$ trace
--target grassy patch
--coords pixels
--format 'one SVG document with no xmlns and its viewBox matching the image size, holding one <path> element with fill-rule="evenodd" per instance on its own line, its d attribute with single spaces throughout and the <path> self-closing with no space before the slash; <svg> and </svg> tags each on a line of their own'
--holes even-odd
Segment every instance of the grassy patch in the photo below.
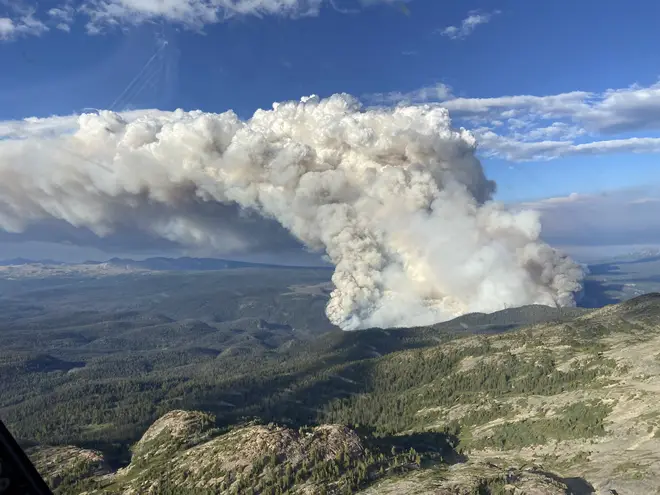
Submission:
<svg viewBox="0 0 660 495">
<path fill-rule="evenodd" d="M 549 466 L 558 471 L 562 472 L 570 469 L 573 470 L 581 465 L 589 462 L 590 458 L 591 452 L 581 451 L 572 456 L 547 455 L 543 456 L 543 465 Z"/>
<path fill-rule="evenodd" d="M 647 466 L 633 461 L 627 461 L 616 466 L 613 472 L 614 475 L 619 476 L 625 477 L 630 479 L 641 480 L 645 478 L 648 473 Z"/>
</svg>

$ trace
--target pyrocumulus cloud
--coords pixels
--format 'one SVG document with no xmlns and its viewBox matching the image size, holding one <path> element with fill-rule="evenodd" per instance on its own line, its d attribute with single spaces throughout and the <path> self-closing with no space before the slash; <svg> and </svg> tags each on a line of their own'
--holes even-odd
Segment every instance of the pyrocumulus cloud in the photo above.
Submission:
<svg viewBox="0 0 660 495">
<path fill-rule="evenodd" d="M 232 112 L 215 114 L 198 111 L 153 112 L 131 118 L 107 111 L 79 116 L 74 132 L 59 136 L 0 139 L 0 229 L 18 233 L 37 223 L 60 220 L 103 237 L 122 229 L 138 230 L 189 247 L 240 246 L 240 240 L 229 238 L 208 218 L 209 204 L 217 215 L 255 213 L 278 222 L 311 249 L 324 251 L 336 267 L 333 276 L 335 288 L 327 307 L 328 319 L 345 329 L 427 324 L 472 311 L 492 311 L 523 304 L 572 305 L 583 275 L 580 266 L 539 240 L 540 222 L 536 211 L 509 211 L 491 199 L 495 184 L 487 179 L 475 154 L 476 141 L 467 130 L 453 130 L 447 110 L 438 107 L 416 106 L 364 110 L 357 100 L 345 94 L 328 98 L 308 97 L 296 102 L 274 104 L 272 110 L 258 110 L 249 121 L 242 121 Z M 217 226 L 229 220 L 217 217 Z M 62 150 L 75 150 L 76 157 Z"/>
</svg>

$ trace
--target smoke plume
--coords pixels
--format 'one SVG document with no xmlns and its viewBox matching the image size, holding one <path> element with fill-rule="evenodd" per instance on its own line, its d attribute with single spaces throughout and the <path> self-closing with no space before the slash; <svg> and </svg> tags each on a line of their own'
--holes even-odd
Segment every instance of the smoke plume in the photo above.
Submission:
<svg viewBox="0 0 660 495">
<path fill-rule="evenodd" d="M 466 130 L 453 130 L 447 110 L 438 107 L 412 106 L 389 109 L 363 109 L 357 100 L 345 94 L 323 99 L 314 96 L 257 111 L 249 121 L 242 121 L 232 112 L 215 114 L 198 111 L 152 112 L 130 118 L 108 111 L 79 116 L 74 132 L 64 135 L 0 140 L 0 228 L 8 232 L 22 232 L 36 224 L 60 220 L 103 237 L 124 229 L 192 247 L 241 247 L 241 237 L 233 237 L 220 227 L 255 213 L 278 222 L 309 248 L 324 252 L 336 267 L 332 279 L 335 286 L 326 310 L 330 321 L 344 329 L 429 324 L 471 311 L 492 311 L 525 304 L 574 305 L 574 294 L 581 289 L 582 270 L 578 265 L 539 240 L 541 220 L 535 211 L 510 212 L 491 199 L 495 185 L 487 179 L 477 158 L 475 138 Z"/>
</svg>

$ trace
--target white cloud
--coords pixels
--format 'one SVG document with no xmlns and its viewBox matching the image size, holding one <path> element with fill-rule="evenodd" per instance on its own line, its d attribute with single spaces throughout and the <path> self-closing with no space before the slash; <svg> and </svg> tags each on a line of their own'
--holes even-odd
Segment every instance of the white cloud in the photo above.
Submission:
<svg viewBox="0 0 660 495">
<path fill-rule="evenodd" d="M 489 129 L 482 128 L 474 130 L 480 148 L 485 156 L 502 158 L 512 161 L 545 161 L 567 156 L 624 153 L 660 153 L 660 138 L 650 137 L 603 140 L 577 144 L 569 140 L 563 141 L 554 141 L 548 140 L 540 141 L 518 140 L 514 138 L 497 134 Z"/>
<path fill-rule="evenodd" d="M 456 98 L 446 104 L 447 108 L 456 112 L 471 114 L 480 114 L 499 113 L 502 118 L 510 118 L 516 115 L 518 110 L 531 110 L 538 114 L 550 117 L 557 117 L 575 114 L 588 109 L 587 101 L 591 97 L 591 93 L 580 91 L 544 96 L 522 95 L 506 96 L 491 98 Z"/>
<path fill-rule="evenodd" d="M 38 7 L 43 8 L 37 0 L 31 0 L 35 7 L 26 12 L 25 3 L 21 1 L 12 7 L 13 15 L 0 18 L 0 40 L 9 40 L 21 35 L 38 35 L 52 28 L 69 32 L 76 16 L 85 18 L 86 31 L 91 34 L 100 34 L 110 29 L 156 21 L 164 21 L 200 31 L 207 25 L 222 22 L 238 16 L 276 16 L 294 18 L 319 15 L 324 5 L 346 14 L 360 12 L 354 8 L 344 8 L 338 0 L 81 0 L 74 5 L 71 0 L 53 1 L 49 9 L 39 11 L 39 16 L 35 15 Z M 402 3 L 410 0 L 351 0 L 353 6 L 366 8 L 375 5 Z"/>
<path fill-rule="evenodd" d="M 80 10 L 90 18 L 87 24 L 88 33 L 95 34 L 102 32 L 106 29 L 128 24 L 138 24 L 154 20 L 162 20 L 183 25 L 192 29 L 201 30 L 205 25 L 217 23 L 238 16 L 275 16 L 296 18 L 319 15 L 323 6 L 327 5 L 340 12 L 355 13 L 357 9 L 340 7 L 335 0 L 86 0 Z M 379 4 L 392 4 L 395 0 L 360 0 L 356 5 L 368 6 Z"/>
<path fill-rule="evenodd" d="M 481 13 L 478 11 L 471 11 L 465 19 L 463 19 L 459 26 L 449 26 L 439 31 L 441 34 L 450 38 L 451 39 L 462 39 L 470 35 L 479 25 L 488 23 L 492 18 L 495 15 L 500 13 L 500 11 L 495 11 L 491 13 Z"/>
<path fill-rule="evenodd" d="M 51 8 L 47 13 L 50 19 L 55 23 L 55 27 L 60 30 L 67 32 L 70 32 L 71 26 L 73 24 L 75 15 L 75 9 L 71 5 L 65 4 L 55 8 Z"/>
<path fill-rule="evenodd" d="M 659 153 L 660 149 L 657 133 L 660 129 L 660 81 L 646 87 L 636 84 L 627 88 L 609 89 L 600 93 L 577 91 L 542 96 L 530 95 L 513 95 L 484 98 L 454 97 L 451 88 L 443 84 L 421 88 L 407 93 L 395 92 L 373 94 L 364 98 L 365 102 L 382 104 L 411 103 L 435 103 L 448 109 L 455 123 L 470 128 L 478 138 L 480 149 L 487 156 L 498 157 L 516 161 L 535 160 L 549 160 L 569 155 L 611 153 Z M 629 137 L 635 131 L 639 136 Z M 648 135 L 649 131 L 656 131 L 654 135 Z"/>
<path fill-rule="evenodd" d="M 525 95 L 507 96 L 491 98 L 456 98 L 444 104 L 453 113 L 487 115 L 493 118 L 507 119 L 512 118 L 521 112 L 537 120 L 542 119 L 565 118 L 581 125 L 591 132 L 614 133 L 660 128 L 660 81 L 647 87 L 635 84 L 627 88 L 611 89 L 598 93 L 579 91 L 542 96 Z"/>
<path fill-rule="evenodd" d="M 0 18 L 0 40 L 10 40 L 22 36 L 38 36 L 49 30 L 48 27 L 41 21 L 34 17 L 34 11 L 24 11 L 13 18 L 7 17 Z"/>
<path fill-rule="evenodd" d="M 430 102 L 434 102 L 446 100 L 452 97 L 450 88 L 446 84 L 439 83 L 437 84 L 421 88 L 408 92 L 402 92 L 396 91 L 385 93 L 376 93 L 365 95 L 361 98 L 370 104 L 379 105 L 412 104 Z"/>
<path fill-rule="evenodd" d="M 520 139 L 533 140 L 540 140 L 555 139 L 563 141 L 564 140 L 571 140 L 585 134 L 585 130 L 577 126 L 568 124 L 564 122 L 553 122 L 550 126 L 533 128 L 527 133 L 519 136 Z"/>
<path fill-rule="evenodd" d="M 80 10 L 90 18 L 86 25 L 87 31 L 91 34 L 98 34 L 109 28 L 125 25 L 141 24 L 150 20 L 162 19 L 169 22 L 181 24 L 193 29 L 201 29 L 204 25 L 219 22 L 223 17 L 240 12 L 248 6 L 246 2 L 228 6 L 225 11 L 224 5 L 217 5 L 213 2 L 205 0 L 92 0 L 84 3 Z M 253 13 L 258 14 L 264 4 L 272 7 L 273 2 L 251 2 Z M 223 4 L 230 3 L 226 0 L 222 0 Z"/>
<path fill-rule="evenodd" d="M 590 108 L 588 112 L 578 116 L 588 127 L 603 132 L 610 133 L 633 130 L 654 129 L 660 127 L 660 81 L 646 88 L 636 84 L 624 89 L 608 90 L 601 95 L 598 103 Z"/>
<path fill-rule="evenodd" d="M 0 18 L 0 39 L 7 39 L 11 38 L 14 34 L 15 27 L 12 19 L 8 18 Z"/>
<path fill-rule="evenodd" d="M 541 209 L 548 206 L 553 207 L 558 204 L 572 203 L 584 200 L 586 198 L 591 198 L 587 195 L 582 195 L 578 193 L 574 192 L 567 196 L 555 197 L 546 198 L 534 203 L 527 203 L 528 206 L 532 208 Z"/>
</svg>

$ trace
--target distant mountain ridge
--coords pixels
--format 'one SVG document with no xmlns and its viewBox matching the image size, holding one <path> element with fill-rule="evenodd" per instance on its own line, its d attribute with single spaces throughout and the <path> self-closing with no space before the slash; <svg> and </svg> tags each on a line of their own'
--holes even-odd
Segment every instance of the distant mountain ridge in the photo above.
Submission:
<svg viewBox="0 0 660 495">
<path fill-rule="evenodd" d="M 39 260 L 35 260 L 18 257 L 5 260 L 0 260 L 0 266 L 19 266 L 31 264 L 52 265 L 56 265 L 58 266 L 68 264 L 64 262 L 47 259 Z"/>
<path fill-rule="evenodd" d="M 653 257 L 660 256 L 660 248 L 646 248 L 644 249 L 630 252 L 625 255 L 625 257 L 636 258 L 640 258 Z"/>
<path fill-rule="evenodd" d="M 586 265 L 600 265 L 605 263 L 628 262 L 632 261 L 637 262 L 650 260 L 660 258 L 660 248 L 645 248 L 617 255 L 605 257 L 601 259 L 593 260 Z"/>
<path fill-rule="evenodd" d="M 81 262 L 68 262 L 49 259 L 33 259 L 20 257 L 0 260 L 0 266 L 42 265 L 47 266 L 77 266 L 81 265 L 94 266 L 102 265 L 118 267 L 159 271 L 202 271 L 252 267 L 273 268 L 285 267 L 290 268 L 314 268 L 333 269 L 328 265 L 295 265 L 241 261 L 218 258 L 180 257 L 161 257 L 149 257 L 142 260 L 114 257 L 104 261 L 89 260 Z M 652 258 L 660 258 L 660 248 L 648 248 L 589 262 L 584 264 L 585 267 L 598 266 L 605 263 L 632 261 L 645 261 Z"/>
<path fill-rule="evenodd" d="M 0 266 L 18 266 L 31 265 L 54 266 L 108 266 L 127 269 L 133 269 L 157 271 L 208 271 L 238 268 L 248 268 L 252 267 L 263 268 L 295 268 L 308 269 L 312 268 L 331 269 L 327 266 L 297 266 L 239 261 L 211 258 L 177 257 L 179 258 L 155 257 L 139 260 L 135 260 L 128 258 L 119 258 L 115 257 L 105 261 L 87 261 L 79 263 L 57 261 L 49 259 L 35 260 L 20 257 L 6 260 L 0 260 Z"/>
</svg>

